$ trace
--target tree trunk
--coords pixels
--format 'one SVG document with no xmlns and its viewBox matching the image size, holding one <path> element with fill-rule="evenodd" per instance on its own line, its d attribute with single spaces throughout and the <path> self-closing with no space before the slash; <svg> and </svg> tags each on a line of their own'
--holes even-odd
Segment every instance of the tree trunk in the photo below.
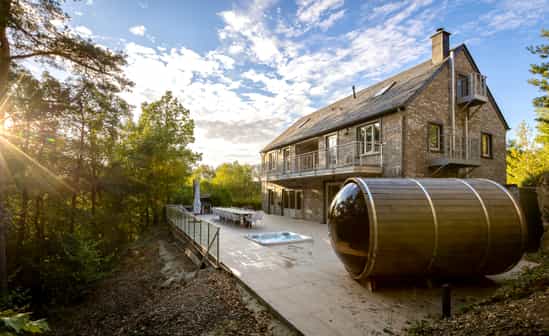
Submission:
<svg viewBox="0 0 549 336">
<path fill-rule="evenodd" d="M 16 243 L 17 249 L 17 253 L 21 251 L 23 243 L 25 239 L 27 227 L 26 222 L 27 224 L 28 205 L 29 197 L 27 189 L 24 186 L 21 196 L 21 211 L 18 223 L 18 227 L 17 244 Z"/>
<path fill-rule="evenodd" d="M 75 223 L 74 225 L 76 212 L 77 194 L 75 193 L 73 193 L 71 199 L 71 208 L 69 224 L 69 231 L 71 234 L 74 233 L 75 227 Z"/>
<path fill-rule="evenodd" d="M 3 202 L 3 196 L 0 190 L 0 296 L 3 296 L 7 294 L 8 287 L 7 278 L 7 257 L 6 252 L 7 248 L 6 244 L 7 224 L 7 214 Z"/>
<path fill-rule="evenodd" d="M 11 59 L 9 41 L 7 35 L 7 20 L 8 20 L 11 7 L 11 1 L 0 1 L 0 102 L 3 102 L 7 95 L 9 74 Z M 7 248 L 6 244 L 7 224 L 7 210 L 4 204 L 3 193 L 5 191 L 0 188 L 0 294 L 7 294 L 7 257 L 6 252 Z M 5 109 L 0 108 L 0 132 L 3 128 L 5 119 Z M 4 183 L 3 179 L 0 183 Z"/>
<path fill-rule="evenodd" d="M 38 246 L 41 246 L 44 238 L 44 228 L 43 223 L 42 224 L 40 218 L 41 220 L 42 199 L 42 195 L 40 195 L 36 197 L 35 201 L 35 205 L 36 209 L 35 208 L 34 224 L 36 232 L 36 237 L 38 241 Z"/>
<path fill-rule="evenodd" d="M 9 41 L 7 35 L 7 22 L 9 15 L 11 5 L 11 1 L 0 1 L 0 101 L 4 100 L 8 90 L 9 85 L 8 81 L 11 62 L 11 58 Z M 0 109 L 0 130 L 3 126 L 4 122 L 4 116 L 5 110 Z"/>
</svg>

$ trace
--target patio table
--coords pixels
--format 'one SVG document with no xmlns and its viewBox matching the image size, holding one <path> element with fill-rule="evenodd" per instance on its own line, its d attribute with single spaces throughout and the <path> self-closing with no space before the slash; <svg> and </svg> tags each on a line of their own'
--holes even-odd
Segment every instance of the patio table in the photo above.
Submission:
<svg viewBox="0 0 549 336">
<path fill-rule="evenodd" d="M 236 216 L 241 225 L 245 224 L 246 220 L 253 215 L 256 211 L 239 208 L 229 207 L 212 207 L 212 213 L 219 216 L 220 218 L 233 220 Z"/>
</svg>

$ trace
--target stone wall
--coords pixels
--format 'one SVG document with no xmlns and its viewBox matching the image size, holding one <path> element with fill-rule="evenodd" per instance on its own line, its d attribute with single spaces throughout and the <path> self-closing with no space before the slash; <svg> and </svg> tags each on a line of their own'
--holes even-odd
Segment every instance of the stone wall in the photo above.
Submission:
<svg viewBox="0 0 549 336">
<path fill-rule="evenodd" d="M 450 75 L 449 66 L 446 65 L 421 94 L 412 101 L 406 108 L 406 123 L 404 167 L 404 176 L 429 177 L 434 171 L 429 168 L 428 161 L 431 155 L 428 151 L 428 123 L 442 124 L 444 134 L 451 131 L 450 94 Z M 505 148 L 506 136 L 506 130 L 503 122 L 496 111 L 496 106 L 489 102 L 478 107 L 468 107 L 470 116 L 469 125 L 469 139 L 476 139 L 478 148 L 470 149 L 480 154 L 480 136 L 481 132 L 492 134 L 492 148 L 493 158 L 480 158 L 480 167 L 475 168 L 468 172 L 463 169 L 459 171 L 445 171 L 436 176 L 477 177 L 489 178 L 503 184 L 506 182 L 506 152 Z M 455 54 L 455 62 L 456 74 L 462 73 L 466 74 L 475 71 L 463 51 Z M 467 109 L 456 105 L 456 136 L 465 137 L 465 116 Z"/>
</svg>

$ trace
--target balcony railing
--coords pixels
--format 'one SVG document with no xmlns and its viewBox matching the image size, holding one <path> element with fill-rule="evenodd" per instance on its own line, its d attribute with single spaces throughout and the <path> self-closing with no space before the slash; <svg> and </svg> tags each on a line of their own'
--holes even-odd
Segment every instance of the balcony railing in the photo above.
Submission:
<svg viewBox="0 0 549 336">
<path fill-rule="evenodd" d="M 463 166 L 476 166 L 480 165 L 480 140 L 477 138 L 467 138 L 460 136 L 451 137 L 453 136 L 450 134 L 444 134 L 442 145 L 440 151 L 433 151 L 432 149 L 428 151 L 428 157 L 430 166 L 460 165 Z M 456 142 L 453 147 L 452 142 Z"/>
<path fill-rule="evenodd" d="M 460 89 L 458 86 L 457 99 L 457 104 L 463 104 L 468 103 L 472 105 L 484 103 L 488 101 L 487 94 L 486 77 L 479 73 L 470 73 L 467 78 L 467 86 Z"/>
<path fill-rule="evenodd" d="M 383 147 L 381 143 L 376 143 L 364 144 L 360 142 L 351 142 L 334 147 L 321 150 L 313 151 L 283 158 L 280 162 L 270 163 L 266 161 L 261 170 L 263 176 L 272 177 L 289 178 L 301 176 L 308 176 L 325 175 L 349 172 L 361 172 L 377 174 L 381 173 L 383 165 Z M 365 152 L 366 148 L 370 152 Z"/>
</svg>

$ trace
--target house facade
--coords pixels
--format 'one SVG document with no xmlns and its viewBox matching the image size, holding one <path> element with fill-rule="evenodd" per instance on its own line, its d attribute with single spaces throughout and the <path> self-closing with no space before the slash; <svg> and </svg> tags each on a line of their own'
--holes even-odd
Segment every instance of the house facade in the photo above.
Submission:
<svg viewBox="0 0 549 336">
<path fill-rule="evenodd" d="M 299 119 L 264 148 L 261 152 L 261 177 L 264 212 L 325 223 L 329 205 L 345 179 L 351 176 L 380 177 L 485 177 L 505 184 L 506 176 L 505 144 L 508 124 L 488 88 L 484 77 L 464 44 L 450 49 L 449 33 L 440 28 L 432 37 L 432 58 L 383 81 L 356 92 L 334 103 Z"/>
</svg>

